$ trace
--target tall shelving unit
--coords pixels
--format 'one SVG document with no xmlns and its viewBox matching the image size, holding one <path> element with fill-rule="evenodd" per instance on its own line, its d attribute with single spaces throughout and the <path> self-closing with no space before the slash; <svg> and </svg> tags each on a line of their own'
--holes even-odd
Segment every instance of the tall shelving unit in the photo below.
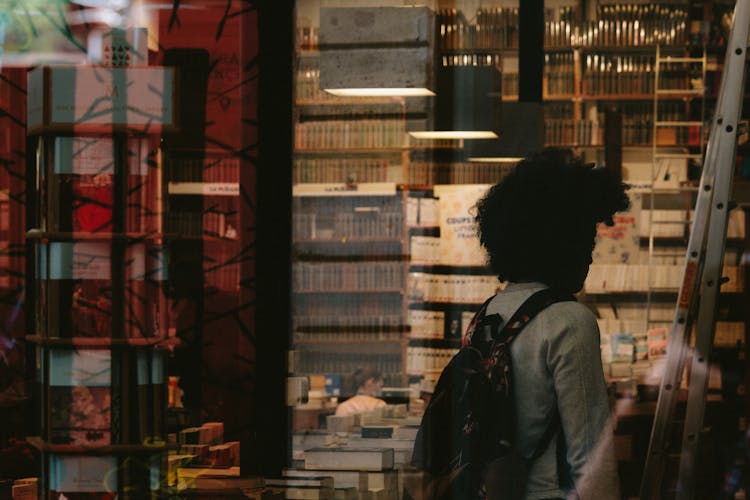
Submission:
<svg viewBox="0 0 750 500">
<path fill-rule="evenodd" d="M 350 396 L 353 389 L 348 386 L 350 375 L 358 368 L 374 367 L 382 373 L 386 386 L 402 386 L 405 382 L 405 370 L 407 326 L 405 297 L 407 256 L 405 221 L 405 192 L 397 186 L 410 155 L 405 129 L 407 111 L 404 97 L 339 97 L 321 91 L 316 26 L 299 26 L 297 46 L 293 210 L 293 238 L 292 289 L 294 358 L 292 370 L 295 375 L 326 375 L 331 382 L 330 395 Z"/>
<path fill-rule="evenodd" d="M 321 194 L 319 185 L 308 192 L 305 185 L 298 185 L 294 197 L 294 243 L 293 284 L 295 367 L 298 374 L 326 374 L 339 377 L 341 390 L 347 391 L 348 376 L 358 368 L 373 366 L 381 372 L 387 385 L 398 386 L 404 384 L 403 371 L 406 323 L 405 298 L 405 225 L 403 217 L 404 192 L 396 190 L 395 183 L 369 183 L 347 188 L 343 185 L 328 185 L 344 189 Z"/>
<path fill-rule="evenodd" d="M 39 67 L 29 73 L 28 133 L 35 145 L 33 185 L 28 187 L 39 193 L 27 237 L 33 243 L 34 275 L 28 277 L 28 297 L 35 319 L 35 332 L 25 338 L 36 351 L 35 395 L 38 435 L 28 440 L 41 451 L 40 489 L 42 498 L 55 498 L 62 494 L 95 494 L 123 498 L 156 498 L 166 483 L 166 357 L 169 344 L 163 284 L 166 277 L 160 202 L 161 172 L 159 132 L 173 126 L 173 72 L 162 67 Z"/>
</svg>

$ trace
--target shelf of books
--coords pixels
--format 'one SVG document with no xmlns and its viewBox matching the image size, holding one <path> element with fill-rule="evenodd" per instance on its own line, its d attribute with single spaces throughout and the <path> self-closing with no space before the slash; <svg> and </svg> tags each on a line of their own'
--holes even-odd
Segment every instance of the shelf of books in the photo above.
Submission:
<svg viewBox="0 0 750 500">
<path fill-rule="evenodd" d="M 129 494 L 139 498 L 157 497 L 166 474 L 166 353 L 169 343 L 163 283 L 166 278 L 161 200 L 160 132 L 174 125 L 172 111 L 172 70 L 162 67 L 55 66 L 34 68 L 28 75 L 28 126 L 36 160 L 32 189 L 37 189 L 39 202 L 27 236 L 34 249 L 34 275 L 28 278 L 36 332 L 26 338 L 36 351 L 35 401 L 39 435 L 29 440 L 42 454 L 39 488 L 43 498 L 84 495 L 105 499 Z"/>
<path fill-rule="evenodd" d="M 406 249 L 404 243 L 405 228 L 403 215 L 404 195 L 393 183 L 356 184 L 300 184 L 294 187 L 293 224 L 294 257 L 293 264 L 293 287 L 295 366 L 297 375 L 325 374 L 345 381 L 358 367 L 373 366 L 382 372 L 386 385 L 403 385 L 403 360 L 406 325 L 405 290 Z"/>
<path fill-rule="evenodd" d="M 409 229 L 410 261 L 408 288 L 410 336 L 407 357 L 407 372 L 411 382 L 422 390 L 431 391 L 441 371 L 460 346 L 461 338 L 474 314 L 485 300 L 502 286 L 486 265 L 486 258 L 479 244 L 471 209 L 491 185 L 485 184 L 434 184 L 430 190 L 412 190 L 408 199 L 407 220 Z"/>
<path fill-rule="evenodd" d="M 180 148 L 164 153 L 164 164 L 169 181 L 164 188 L 165 224 L 165 239 L 178 250 L 175 254 L 193 254 L 203 256 L 202 275 L 203 287 L 236 294 L 239 290 L 240 263 L 237 259 L 240 252 L 239 232 L 240 158 L 218 151 L 193 151 Z"/>
<path fill-rule="evenodd" d="M 586 5 L 573 1 L 545 8 L 543 95 L 545 106 L 546 144 L 582 147 L 603 147 L 604 110 L 615 106 L 622 113 L 624 124 L 623 145 L 651 145 L 657 50 L 670 61 L 661 67 L 659 87 L 670 90 L 658 92 L 662 108 L 658 116 L 670 116 L 669 120 L 703 121 L 709 116 L 695 103 L 704 96 L 716 97 L 721 65 L 720 55 L 727 38 L 727 29 L 723 22 L 732 7 L 715 2 L 704 11 L 693 9 L 686 3 L 676 2 L 650 4 L 632 3 L 611 4 L 603 2 Z M 518 6 L 480 7 L 475 13 L 463 11 L 460 1 L 454 8 L 438 9 L 436 17 L 440 60 L 441 65 L 470 65 L 494 64 L 501 68 L 503 100 L 512 100 L 518 97 L 518 25 Z M 698 127 L 669 130 L 659 140 L 662 145 L 700 145 L 694 133 Z M 707 76 L 704 83 L 689 57 L 706 48 Z"/>
</svg>

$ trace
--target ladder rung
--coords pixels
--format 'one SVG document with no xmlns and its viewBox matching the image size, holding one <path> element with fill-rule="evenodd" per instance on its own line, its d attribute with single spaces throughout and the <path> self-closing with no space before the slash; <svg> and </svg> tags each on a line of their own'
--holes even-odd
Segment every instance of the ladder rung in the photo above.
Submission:
<svg viewBox="0 0 750 500">
<path fill-rule="evenodd" d="M 704 89 L 657 89 L 655 92 L 656 94 L 667 95 L 704 95 Z"/>
<path fill-rule="evenodd" d="M 676 194 L 682 192 L 698 191 L 700 189 L 696 186 L 679 186 L 681 187 L 669 188 L 654 188 L 649 191 L 656 194 Z"/>
<path fill-rule="evenodd" d="M 700 154 L 682 153 L 657 153 L 653 156 L 656 158 L 675 159 L 700 159 L 704 156 Z"/>
<path fill-rule="evenodd" d="M 663 220 L 653 220 L 649 222 L 652 224 L 689 224 L 693 222 L 689 220 L 672 221 L 664 220 Z"/>
<path fill-rule="evenodd" d="M 681 127 L 696 126 L 703 127 L 703 121 L 658 121 L 654 123 L 656 126 L 673 127 Z"/>
<path fill-rule="evenodd" d="M 661 57 L 656 59 L 656 61 L 661 63 L 665 62 L 670 63 L 702 63 L 705 59 L 701 57 L 675 57 L 667 56 L 665 57 Z"/>
</svg>

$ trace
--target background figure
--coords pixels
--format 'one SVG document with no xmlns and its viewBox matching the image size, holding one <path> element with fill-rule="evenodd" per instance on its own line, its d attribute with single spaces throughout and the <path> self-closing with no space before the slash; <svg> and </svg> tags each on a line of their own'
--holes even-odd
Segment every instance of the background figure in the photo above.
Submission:
<svg viewBox="0 0 750 500">
<path fill-rule="evenodd" d="M 357 414 L 369 411 L 379 407 L 385 406 L 385 401 L 376 397 L 380 394 L 384 381 L 382 374 L 374 368 L 359 368 L 352 374 L 350 387 L 353 389 L 354 395 L 336 407 L 336 415 L 340 416 Z"/>
</svg>

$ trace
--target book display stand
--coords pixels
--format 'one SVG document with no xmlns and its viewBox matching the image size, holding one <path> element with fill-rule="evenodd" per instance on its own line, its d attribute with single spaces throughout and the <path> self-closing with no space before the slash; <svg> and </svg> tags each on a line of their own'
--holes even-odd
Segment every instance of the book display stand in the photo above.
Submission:
<svg viewBox="0 0 750 500">
<path fill-rule="evenodd" d="M 43 498 L 74 497 L 85 493 L 86 498 L 155 498 L 166 482 L 166 355 L 169 344 L 163 283 L 167 274 L 162 236 L 160 132 L 174 127 L 172 69 L 139 65 L 144 62 L 145 35 L 136 31 L 112 31 L 104 52 L 118 49 L 117 58 L 104 59 L 121 66 L 38 67 L 28 74 L 28 132 L 34 143 L 36 162 L 32 188 L 39 193 L 27 235 L 34 248 L 34 274 L 29 279 L 36 331 L 26 338 L 36 350 L 35 407 L 40 434 L 28 440 L 42 452 L 40 491 Z"/>
</svg>

